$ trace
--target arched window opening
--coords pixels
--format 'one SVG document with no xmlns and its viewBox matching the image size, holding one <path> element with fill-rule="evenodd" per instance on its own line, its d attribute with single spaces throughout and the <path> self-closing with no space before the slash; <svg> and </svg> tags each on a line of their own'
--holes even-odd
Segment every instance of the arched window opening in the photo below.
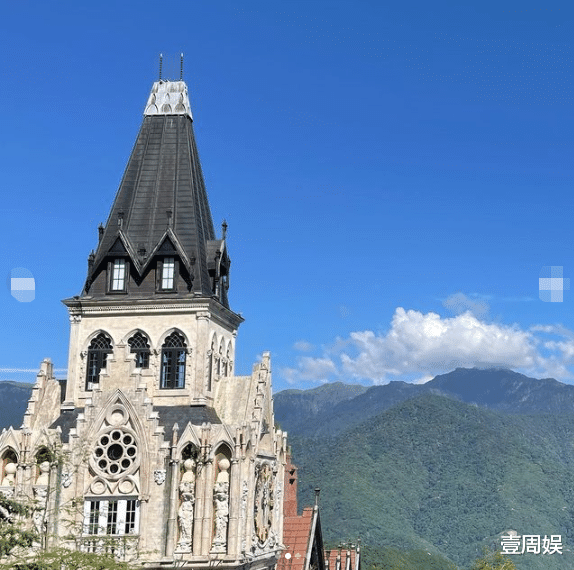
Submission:
<svg viewBox="0 0 574 570">
<path fill-rule="evenodd" d="M 95 337 L 90 344 L 88 351 L 87 376 L 86 379 L 86 390 L 91 391 L 99 385 L 101 370 L 106 367 L 107 356 L 113 352 L 111 340 L 105 333 L 101 333 Z"/>
<path fill-rule="evenodd" d="M 138 331 L 127 341 L 130 347 L 130 353 L 135 354 L 135 367 L 145 369 L 149 368 L 149 364 L 150 348 L 148 340 L 145 335 Z"/>
<path fill-rule="evenodd" d="M 38 464 L 42 463 L 46 461 L 50 462 L 50 463 L 54 461 L 54 453 L 48 448 L 44 446 L 44 447 L 40 448 L 36 455 L 36 463 Z"/>
<path fill-rule="evenodd" d="M 168 336 L 162 346 L 161 365 L 160 389 L 179 389 L 184 388 L 185 384 L 186 345 L 183 336 L 179 333 L 175 332 Z"/>
<path fill-rule="evenodd" d="M 197 460 L 199 453 L 198 449 L 194 444 L 190 443 L 188 443 L 184 448 L 182 451 L 181 457 L 182 461 L 186 461 L 187 459 L 191 459 L 195 461 Z"/>
</svg>

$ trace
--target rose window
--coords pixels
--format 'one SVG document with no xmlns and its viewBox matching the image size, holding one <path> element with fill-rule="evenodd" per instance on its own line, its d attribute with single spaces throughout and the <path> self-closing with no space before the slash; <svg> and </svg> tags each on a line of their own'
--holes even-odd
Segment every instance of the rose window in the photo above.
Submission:
<svg viewBox="0 0 574 570">
<path fill-rule="evenodd" d="M 134 471 L 139 461 L 136 441 L 133 433 L 129 432 L 124 428 L 113 428 L 108 430 L 99 437 L 91 458 L 92 465 L 99 471 L 109 477 L 113 478 Z"/>
</svg>

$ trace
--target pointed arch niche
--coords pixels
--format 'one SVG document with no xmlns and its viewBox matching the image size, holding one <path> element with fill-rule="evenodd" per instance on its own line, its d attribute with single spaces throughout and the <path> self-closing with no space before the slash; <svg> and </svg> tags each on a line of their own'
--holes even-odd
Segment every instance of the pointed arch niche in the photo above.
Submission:
<svg viewBox="0 0 574 570">
<path fill-rule="evenodd" d="M 17 453 L 11 448 L 7 448 L 2 454 L 1 464 L 2 470 L 1 468 L 0 487 L 14 487 L 18 461 Z"/>
<path fill-rule="evenodd" d="M 34 476 L 35 485 L 48 485 L 50 467 L 54 459 L 54 454 L 47 446 L 41 446 L 35 454 L 35 460 L 36 470 Z"/>
</svg>

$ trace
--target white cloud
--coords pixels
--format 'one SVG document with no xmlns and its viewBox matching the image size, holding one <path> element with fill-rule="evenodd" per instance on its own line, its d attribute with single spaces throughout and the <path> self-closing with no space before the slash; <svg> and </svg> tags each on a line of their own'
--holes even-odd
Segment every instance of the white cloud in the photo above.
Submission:
<svg viewBox="0 0 574 570">
<path fill-rule="evenodd" d="M 284 368 L 281 371 L 287 382 L 292 384 L 301 381 L 320 383 L 326 382 L 330 379 L 337 375 L 337 369 L 335 364 L 329 357 L 315 358 L 305 356 L 297 359 L 297 368 Z"/>
<path fill-rule="evenodd" d="M 25 368 L 16 368 L 0 367 L 0 373 L 38 373 L 39 369 L 40 368 L 23 369 Z M 65 372 L 68 370 L 66 369 L 54 369 L 54 372 Z"/>
<path fill-rule="evenodd" d="M 457 315 L 467 312 L 471 312 L 475 317 L 480 318 L 485 317 L 488 313 L 490 308 L 485 299 L 477 295 L 467 296 L 461 292 L 451 295 L 443 301 L 443 306 L 452 312 Z"/>
<path fill-rule="evenodd" d="M 406 379 L 419 383 L 458 367 L 508 367 L 531 375 L 570 379 L 574 377 L 569 367 L 574 365 L 574 332 L 557 325 L 537 325 L 525 330 L 517 326 L 485 322 L 469 311 L 447 319 L 433 312 L 425 314 L 415 310 L 406 310 L 400 307 L 394 313 L 388 332 L 381 335 L 369 330 L 351 332 L 348 338 L 338 339 L 318 357 L 308 356 L 298 359 L 296 367 L 282 370 L 288 382 L 323 382 L 336 379 L 348 382 L 364 380 L 382 384 L 394 379 Z M 553 338 L 547 339 L 549 333 Z"/>
<path fill-rule="evenodd" d="M 294 343 L 293 347 L 294 349 L 299 351 L 306 352 L 310 351 L 314 349 L 314 345 L 308 342 L 303 340 L 299 340 Z"/>
</svg>

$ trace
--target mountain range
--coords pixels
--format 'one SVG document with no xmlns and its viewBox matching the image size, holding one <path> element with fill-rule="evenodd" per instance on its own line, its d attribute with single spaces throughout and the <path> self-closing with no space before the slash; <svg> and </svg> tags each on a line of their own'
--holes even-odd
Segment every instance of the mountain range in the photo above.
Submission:
<svg viewBox="0 0 574 570">
<path fill-rule="evenodd" d="M 574 387 L 549 379 L 536 380 L 506 369 L 458 369 L 421 385 L 396 382 L 367 389 L 326 384 L 308 391 L 288 390 L 275 395 L 275 419 L 289 434 L 295 463 L 300 467 L 300 501 L 309 501 L 315 487 L 321 487 L 321 515 L 326 542 L 362 537 L 367 567 L 378 566 L 377 555 L 386 547 L 429 552 L 432 557 L 443 557 L 464 569 L 487 548 L 500 547 L 500 536 L 512 529 L 521 535 L 562 535 L 563 555 L 528 554 L 512 556 L 517 569 L 574 568 Z M 299 413 L 292 412 L 299 405 Z"/>
<path fill-rule="evenodd" d="M 333 436 L 363 422 L 365 418 L 373 416 L 407 400 L 427 394 L 439 395 L 495 411 L 525 414 L 540 413 L 563 414 L 574 414 L 574 386 L 565 384 L 551 378 L 535 379 L 503 368 L 473 369 L 458 368 L 452 372 L 438 376 L 423 385 L 396 381 L 384 385 L 368 387 L 338 383 L 324 384 L 311 390 L 287 390 L 277 393 L 274 397 L 275 420 L 290 434 L 309 436 Z"/>
</svg>

